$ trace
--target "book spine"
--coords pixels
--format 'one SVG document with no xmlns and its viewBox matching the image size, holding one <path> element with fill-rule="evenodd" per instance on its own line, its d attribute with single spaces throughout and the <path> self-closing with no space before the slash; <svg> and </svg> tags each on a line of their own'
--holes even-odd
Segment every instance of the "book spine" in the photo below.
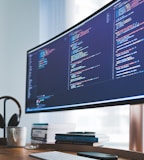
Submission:
<svg viewBox="0 0 144 160">
<path fill-rule="evenodd" d="M 32 137 L 31 140 L 35 140 L 43 142 L 47 142 L 47 139 L 39 137 Z"/>
<path fill-rule="evenodd" d="M 63 133 L 58 133 L 55 135 L 62 136 L 67 136 L 76 137 L 74 136 L 79 137 L 97 137 L 93 134 L 75 134 L 77 133 L 73 134 L 70 132 L 68 134 L 66 133 L 67 134 Z"/>
<path fill-rule="evenodd" d="M 93 143 L 89 142 L 81 142 L 67 141 L 60 141 L 58 140 L 54 143 L 59 144 L 72 144 L 85 145 L 93 145 Z"/>
<path fill-rule="evenodd" d="M 80 142 L 66 141 L 56 141 L 55 144 L 66 144 L 79 145 L 84 145 L 97 147 L 95 146 L 99 147 L 97 146 L 101 147 L 99 146 L 104 146 L 104 143 L 94 142 L 95 143 L 87 142 Z"/>
<path fill-rule="evenodd" d="M 56 133 L 55 139 L 56 141 L 60 140 L 58 141 L 65 141 L 80 142 L 89 142 L 93 143 L 94 142 L 98 142 L 98 138 L 97 137 L 89 136 L 71 136 L 67 135 L 63 136 L 64 135 L 57 135 Z"/>
<path fill-rule="evenodd" d="M 48 123 L 33 123 L 32 126 L 32 128 L 47 128 L 48 130 Z"/>
</svg>

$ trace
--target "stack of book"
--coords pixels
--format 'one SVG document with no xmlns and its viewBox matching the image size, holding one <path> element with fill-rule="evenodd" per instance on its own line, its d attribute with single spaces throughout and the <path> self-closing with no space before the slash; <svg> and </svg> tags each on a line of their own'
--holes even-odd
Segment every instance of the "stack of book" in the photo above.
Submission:
<svg viewBox="0 0 144 160">
<path fill-rule="evenodd" d="M 109 137 L 103 134 L 97 134 L 94 132 L 69 132 L 64 134 L 60 133 L 57 133 L 55 136 L 56 143 L 67 144 L 80 144 L 85 145 L 100 146 L 104 145 L 104 142 L 105 144 L 108 140 L 109 142 Z"/>
<path fill-rule="evenodd" d="M 58 131 L 58 133 L 63 133 L 73 131 L 75 130 L 75 124 L 70 123 L 66 123 L 62 124 L 61 123 L 57 124 L 39 123 L 34 123 L 32 124 L 31 135 L 31 143 L 55 143 L 55 135 Z"/>
</svg>

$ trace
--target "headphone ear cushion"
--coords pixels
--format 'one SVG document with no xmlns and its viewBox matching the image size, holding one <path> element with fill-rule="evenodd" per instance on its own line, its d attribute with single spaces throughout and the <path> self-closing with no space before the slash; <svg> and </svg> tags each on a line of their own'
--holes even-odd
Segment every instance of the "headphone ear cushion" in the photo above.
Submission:
<svg viewBox="0 0 144 160">
<path fill-rule="evenodd" d="M 5 123 L 3 118 L 1 114 L 0 115 L 0 128 L 4 128 L 5 127 Z"/>
<path fill-rule="evenodd" d="M 14 114 L 14 116 L 13 114 L 8 123 L 8 126 L 17 126 L 19 124 L 20 120 L 19 115 L 18 114 Z"/>
</svg>

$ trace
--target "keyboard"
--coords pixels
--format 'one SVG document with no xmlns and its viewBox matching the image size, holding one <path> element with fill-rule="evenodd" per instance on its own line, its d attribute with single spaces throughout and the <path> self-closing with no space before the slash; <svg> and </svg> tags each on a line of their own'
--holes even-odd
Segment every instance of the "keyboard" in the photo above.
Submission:
<svg viewBox="0 0 144 160">
<path fill-rule="evenodd" d="M 29 155 L 29 156 L 40 159 L 47 160 L 96 160 L 96 159 L 85 157 L 80 156 L 66 153 L 61 152 L 57 151 L 47 151 L 49 152 L 45 152 L 33 153 Z"/>
</svg>

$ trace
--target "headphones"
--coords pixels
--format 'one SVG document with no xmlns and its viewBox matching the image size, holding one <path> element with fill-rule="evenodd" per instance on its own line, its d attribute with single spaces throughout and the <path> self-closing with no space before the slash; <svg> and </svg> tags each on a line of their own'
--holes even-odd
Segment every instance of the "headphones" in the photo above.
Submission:
<svg viewBox="0 0 144 160">
<path fill-rule="evenodd" d="M 10 100 L 9 99 L 14 101 L 17 105 L 19 110 L 19 114 L 16 114 L 16 113 L 12 115 L 8 123 L 8 126 L 17 126 L 19 124 L 21 115 L 21 107 L 18 101 L 14 98 L 10 96 L 3 96 L 1 97 L 0 98 L 0 99 L 4 99 L 4 103 L 5 105 L 6 100 Z M 5 122 L 5 118 L 0 114 L 0 128 L 5 128 L 6 126 Z M 5 106 L 4 106 L 4 110 L 5 110 Z"/>
</svg>

